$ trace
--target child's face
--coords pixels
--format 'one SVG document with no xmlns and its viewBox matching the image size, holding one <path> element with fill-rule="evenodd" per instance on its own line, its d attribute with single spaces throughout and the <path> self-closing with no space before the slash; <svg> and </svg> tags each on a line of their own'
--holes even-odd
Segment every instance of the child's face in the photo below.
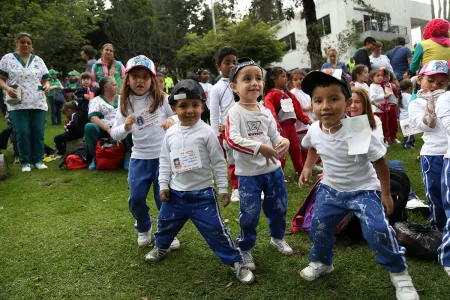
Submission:
<svg viewBox="0 0 450 300">
<path fill-rule="evenodd" d="M 406 70 L 405 73 L 403 75 L 403 79 L 410 79 L 410 76 L 408 72 Z"/>
<path fill-rule="evenodd" d="M 361 73 L 358 74 L 357 77 L 358 82 L 365 82 L 369 80 L 369 75 L 368 68 L 364 68 Z"/>
<path fill-rule="evenodd" d="M 389 73 L 383 76 L 383 81 L 384 83 L 388 83 L 390 80 L 390 74 Z"/>
<path fill-rule="evenodd" d="M 151 84 L 151 78 L 152 74 L 148 70 L 141 68 L 135 68 L 130 71 L 129 76 L 129 85 L 134 94 L 138 95 L 142 95 L 146 93 L 150 90 Z"/>
<path fill-rule="evenodd" d="M 89 78 L 83 78 L 81 81 L 83 87 L 86 88 L 87 88 L 91 86 L 91 79 Z"/>
<path fill-rule="evenodd" d="M 377 84 L 381 84 L 383 81 L 383 74 L 380 72 L 378 72 L 373 76 L 372 81 Z"/>
<path fill-rule="evenodd" d="M 418 76 L 418 82 L 420 85 L 421 89 L 425 90 L 426 89 L 433 91 L 440 89 L 445 89 L 447 86 L 449 81 L 449 77 L 447 74 L 443 74 L 439 73 L 440 74 L 428 75 Z"/>
<path fill-rule="evenodd" d="M 221 71 L 224 78 L 229 78 L 230 73 L 231 69 L 237 62 L 237 57 L 231 53 L 223 58 L 220 64 L 215 66 Z"/>
<path fill-rule="evenodd" d="M 71 117 L 73 113 L 74 112 L 70 109 L 63 109 L 63 112 L 67 117 Z"/>
<path fill-rule="evenodd" d="M 182 99 L 177 101 L 173 109 L 175 113 L 178 117 L 181 125 L 186 126 L 193 126 L 201 117 L 203 110 L 204 106 L 204 102 L 199 99 Z"/>
<path fill-rule="evenodd" d="M 304 76 L 299 74 L 295 74 L 292 79 L 293 86 L 298 89 L 301 89 L 301 85 L 304 78 Z"/>
<path fill-rule="evenodd" d="M 165 88 L 165 81 L 163 77 L 157 77 L 156 79 L 157 79 L 158 84 L 162 90 L 163 89 Z"/>
<path fill-rule="evenodd" d="M 235 82 L 230 83 L 230 86 L 235 93 L 239 95 L 240 99 L 246 102 L 256 102 L 258 97 L 262 95 L 263 90 L 264 86 L 264 82 L 262 72 L 260 68 L 256 66 L 249 66 L 241 69 L 238 73 Z"/>
<path fill-rule="evenodd" d="M 312 103 L 313 111 L 318 120 L 327 128 L 338 125 L 341 121 L 344 116 L 346 109 L 346 105 L 345 96 L 343 93 L 339 84 L 333 84 L 327 87 L 322 87 L 318 86 L 314 88 L 312 95 Z"/>
<path fill-rule="evenodd" d="M 204 83 L 208 82 L 210 77 L 210 73 L 207 71 L 203 71 L 200 76 L 200 79 L 202 83 Z"/>
<path fill-rule="evenodd" d="M 360 96 L 358 94 L 354 93 L 353 93 L 351 98 L 347 101 L 348 114 L 352 117 L 359 116 L 363 114 L 364 110 L 364 103 Z"/>
<path fill-rule="evenodd" d="M 287 80 L 287 76 L 286 72 L 283 72 L 273 78 L 274 82 L 275 89 L 276 88 L 282 89 L 286 87 Z"/>
</svg>

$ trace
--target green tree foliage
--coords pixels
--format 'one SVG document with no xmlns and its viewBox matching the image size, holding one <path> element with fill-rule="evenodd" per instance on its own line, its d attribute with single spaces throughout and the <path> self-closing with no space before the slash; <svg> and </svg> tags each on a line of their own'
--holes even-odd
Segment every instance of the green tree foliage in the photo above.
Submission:
<svg viewBox="0 0 450 300">
<path fill-rule="evenodd" d="M 248 18 L 244 18 L 241 22 L 234 24 L 219 25 L 216 35 L 212 30 L 202 36 L 192 33 L 186 35 L 187 45 L 183 46 L 177 53 L 177 61 L 182 68 L 187 69 L 195 69 L 201 67 L 208 68 L 214 71 L 215 67 L 214 54 L 221 46 L 230 45 L 238 49 L 239 57 L 249 57 L 260 63 L 262 66 L 276 61 L 280 61 L 284 54 L 285 43 L 277 40 L 276 37 L 277 28 L 263 22 L 254 23 Z"/>
</svg>

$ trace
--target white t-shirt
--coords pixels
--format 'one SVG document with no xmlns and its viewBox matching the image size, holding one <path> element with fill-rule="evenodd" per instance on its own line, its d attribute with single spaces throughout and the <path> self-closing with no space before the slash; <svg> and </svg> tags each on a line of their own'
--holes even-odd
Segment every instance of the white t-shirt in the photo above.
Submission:
<svg viewBox="0 0 450 300">
<path fill-rule="evenodd" d="M 364 89 L 369 95 L 369 87 L 365 82 L 361 83 L 356 81 L 355 83 L 354 81 L 355 88 L 360 88 Z"/>
<path fill-rule="evenodd" d="M 307 94 L 302 91 L 302 90 L 295 88 L 294 87 L 291 91 L 296 97 L 303 109 L 305 107 L 311 106 L 311 97 Z M 301 121 L 297 120 L 296 123 L 296 130 L 297 132 L 307 130 L 310 126 L 310 125 L 302 123 Z M 309 117 L 311 120 L 315 120 L 312 111 L 307 111 L 309 112 L 304 111 Z"/>
<path fill-rule="evenodd" d="M 207 82 L 208 83 L 204 83 L 200 82 L 200 84 L 202 87 L 205 93 L 207 100 L 206 99 L 206 104 L 208 108 L 209 110 L 210 108 L 210 92 L 213 87 L 213 85 Z"/>
<path fill-rule="evenodd" d="M 400 113 L 399 115 L 399 119 L 402 120 L 407 119 L 409 118 L 408 109 L 409 104 L 411 100 L 411 94 L 403 92 L 402 93 L 402 107 L 399 106 Z"/>
<path fill-rule="evenodd" d="M 388 69 L 389 71 L 394 72 L 389 59 L 386 55 L 381 54 L 380 56 L 376 58 L 371 55 L 369 57 L 371 65 L 371 69 L 378 69 L 382 67 L 384 67 Z"/>
<path fill-rule="evenodd" d="M 44 79 L 49 79 L 50 77 L 48 70 L 43 60 L 39 57 L 35 55 L 30 55 L 28 66 L 25 70 L 24 64 L 28 63 L 23 61 L 17 53 L 10 53 L 3 56 L 0 62 L 0 74 L 7 78 L 6 83 L 9 86 L 17 85 L 17 86 L 21 87 L 22 93 L 22 103 L 15 105 L 10 105 L 5 102 L 7 105 L 8 111 L 12 111 L 24 109 L 35 109 L 47 111 L 48 109 L 46 98 L 41 81 Z M 22 80 L 22 73 L 23 75 L 23 83 Z"/>
<path fill-rule="evenodd" d="M 383 145 L 384 143 L 384 138 L 382 124 L 381 120 L 378 116 L 374 115 L 374 117 L 376 124 L 376 129 L 372 131 L 372 134 L 376 136 L 380 141 Z"/>
<path fill-rule="evenodd" d="M 447 137 L 448 143 L 449 145 L 450 143 L 450 92 L 448 91 L 447 91 L 439 97 L 436 103 L 435 111 L 438 118 L 438 121 L 439 125 L 443 130 Z M 444 156 L 446 158 L 450 158 L 450 149 L 449 146 Z"/>
<path fill-rule="evenodd" d="M 107 126 L 112 127 L 114 123 L 119 101 L 119 96 L 115 96 L 114 104 L 110 104 L 103 96 L 98 96 L 89 101 L 89 105 L 88 116 L 90 118 L 96 116 L 100 118 Z"/>
<path fill-rule="evenodd" d="M 369 96 L 371 100 L 371 101 L 375 101 L 377 104 L 381 104 L 386 102 L 386 100 L 384 97 L 385 93 L 383 89 L 380 84 L 371 83 L 369 90 Z M 384 113 L 383 111 L 374 106 L 371 107 L 375 109 L 374 112 L 380 113 Z"/>
<path fill-rule="evenodd" d="M 386 153 L 386 148 L 376 136 L 372 133 L 368 153 L 363 155 L 348 155 L 348 145 L 343 130 L 339 130 L 334 134 L 330 135 L 323 132 L 320 127 L 320 122 L 314 122 L 311 126 L 306 135 L 302 141 L 302 146 L 306 148 L 312 147 L 316 149 L 322 160 L 323 164 L 323 176 L 322 183 L 327 185 L 338 191 L 345 192 L 364 190 L 382 190 L 374 168 L 371 162 L 375 161 L 383 157 Z"/>
<path fill-rule="evenodd" d="M 424 98 L 416 98 L 415 100 L 411 101 L 408 107 L 409 118 L 414 125 L 416 127 L 424 132 L 422 136 L 424 143 L 419 155 L 440 156 L 445 155 L 447 151 L 448 147 L 447 137 L 442 127 L 442 122 L 437 122 L 435 128 L 431 128 L 423 123 L 423 118 L 425 113 L 427 102 Z"/>
<path fill-rule="evenodd" d="M 211 126 L 218 137 L 220 135 L 219 128 L 219 124 L 226 125 L 226 119 L 228 112 L 235 104 L 234 94 L 231 89 L 228 78 L 222 78 L 214 85 L 209 94 L 210 98 L 210 118 Z"/>
</svg>

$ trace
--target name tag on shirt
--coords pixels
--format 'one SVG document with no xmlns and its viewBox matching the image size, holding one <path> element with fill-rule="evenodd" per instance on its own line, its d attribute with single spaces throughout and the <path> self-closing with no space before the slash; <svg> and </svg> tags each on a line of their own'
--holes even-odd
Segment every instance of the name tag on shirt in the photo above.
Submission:
<svg viewBox="0 0 450 300">
<path fill-rule="evenodd" d="M 199 151 L 198 146 L 192 146 L 192 147 L 177 151 L 172 151 L 170 155 L 171 157 L 171 163 L 173 174 L 177 174 L 185 172 L 202 168 L 202 165 Z"/>
<path fill-rule="evenodd" d="M 293 103 L 291 98 L 286 98 L 288 99 L 281 99 L 280 103 L 282 111 L 285 112 L 294 112 L 294 108 Z"/>
<path fill-rule="evenodd" d="M 148 108 L 145 108 L 136 113 L 136 123 L 135 123 L 139 131 L 145 128 L 159 124 L 159 114 L 157 109 L 154 113 L 150 113 Z"/>
<path fill-rule="evenodd" d="M 369 149 L 371 138 L 371 128 L 368 119 L 367 115 L 362 115 L 356 117 L 346 118 L 341 121 L 343 126 L 344 131 L 347 135 L 348 151 L 348 155 L 352 155 L 367 154 Z"/>
</svg>

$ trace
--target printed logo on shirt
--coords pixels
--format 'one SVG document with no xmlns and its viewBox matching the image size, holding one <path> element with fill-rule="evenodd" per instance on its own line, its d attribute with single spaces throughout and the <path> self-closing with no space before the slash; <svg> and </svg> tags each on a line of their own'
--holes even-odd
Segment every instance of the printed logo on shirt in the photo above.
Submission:
<svg viewBox="0 0 450 300">
<path fill-rule="evenodd" d="M 263 135 L 263 132 L 259 131 L 261 125 L 261 121 L 247 121 L 247 125 L 248 135 L 250 136 L 254 136 Z"/>
</svg>

